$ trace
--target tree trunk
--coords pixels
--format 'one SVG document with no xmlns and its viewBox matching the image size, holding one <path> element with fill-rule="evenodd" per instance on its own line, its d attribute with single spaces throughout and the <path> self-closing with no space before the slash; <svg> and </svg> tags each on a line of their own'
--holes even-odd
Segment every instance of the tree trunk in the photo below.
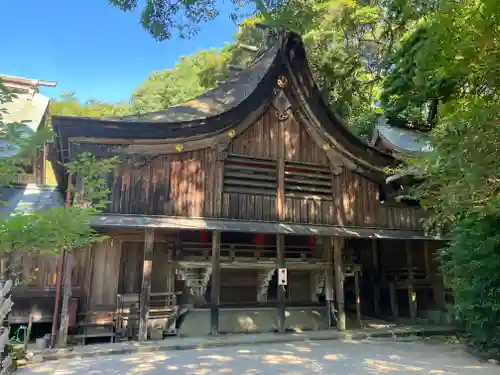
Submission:
<svg viewBox="0 0 500 375">
<path fill-rule="evenodd" d="M 67 340 L 69 324 L 69 314 L 68 316 L 69 303 L 72 296 L 72 280 L 73 256 L 72 252 L 68 251 L 67 253 L 64 274 L 63 297 L 61 308 L 60 326 L 59 328 L 57 344 L 58 347 L 65 347 L 67 344 Z"/>
</svg>

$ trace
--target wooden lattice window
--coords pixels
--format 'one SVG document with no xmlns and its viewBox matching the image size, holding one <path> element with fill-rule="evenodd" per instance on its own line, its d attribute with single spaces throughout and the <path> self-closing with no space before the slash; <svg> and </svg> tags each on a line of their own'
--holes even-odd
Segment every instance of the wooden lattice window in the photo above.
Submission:
<svg viewBox="0 0 500 375">
<path fill-rule="evenodd" d="M 304 198 L 309 199 L 313 199 L 332 200 L 332 175 L 329 166 L 315 164 L 311 164 L 291 162 L 286 162 L 285 167 L 285 195 L 287 196 Z"/>
<path fill-rule="evenodd" d="M 263 195 L 271 195 L 275 196 L 277 192 L 277 175 L 276 160 L 249 157 L 231 154 L 227 156 L 224 165 L 224 192 L 235 193 L 243 193 Z"/>
</svg>

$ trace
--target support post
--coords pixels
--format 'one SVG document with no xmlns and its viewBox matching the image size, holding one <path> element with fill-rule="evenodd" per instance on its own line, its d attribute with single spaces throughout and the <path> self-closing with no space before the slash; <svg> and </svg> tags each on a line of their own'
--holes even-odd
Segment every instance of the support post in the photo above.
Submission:
<svg viewBox="0 0 500 375">
<path fill-rule="evenodd" d="M 139 326 L 138 341 L 147 341 L 148 331 L 149 307 L 151 288 L 152 264 L 154 252 L 154 229 L 148 227 L 145 231 L 144 252 L 143 272 L 140 298 L 139 315 Z"/>
<path fill-rule="evenodd" d="M 381 314 L 380 303 L 380 268 L 379 255 L 378 240 L 373 238 L 372 243 L 372 256 L 374 276 L 373 293 L 374 291 L 373 300 L 374 306 L 374 311 L 377 317 Z"/>
<path fill-rule="evenodd" d="M 328 327 L 335 327 L 334 310 L 334 291 L 333 268 L 333 252 L 332 245 L 333 237 L 325 237 L 323 242 L 325 258 L 326 258 L 325 279 L 325 300 L 327 311 Z"/>
<path fill-rule="evenodd" d="M 424 248 L 425 262 L 426 274 L 432 288 L 434 302 L 436 306 L 439 310 L 444 310 L 446 306 L 446 301 L 444 285 L 443 279 L 441 274 L 438 269 L 435 273 L 433 270 L 432 263 L 432 256 L 428 241 L 423 241 Z"/>
<path fill-rule="evenodd" d="M 210 311 L 211 331 L 211 335 L 217 335 L 219 331 L 219 315 L 220 293 L 220 252 L 221 232 L 212 232 L 212 258 L 211 260 L 212 264 L 211 287 Z"/>
<path fill-rule="evenodd" d="M 345 331 L 346 327 L 345 303 L 344 298 L 344 277 L 343 262 L 342 251 L 344 242 L 342 238 L 337 238 L 333 237 L 332 246 L 333 244 L 334 260 L 335 280 L 336 300 L 337 304 L 338 324 L 338 331 Z"/>
<path fill-rule="evenodd" d="M 399 316 L 399 310 L 397 297 L 396 290 L 396 286 L 394 282 L 390 282 L 389 284 L 390 300 L 392 314 L 393 318 L 397 319 Z"/>
<path fill-rule="evenodd" d="M 361 329 L 362 326 L 361 308 L 360 293 L 360 281 L 359 283 L 360 274 L 359 270 L 356 270 L 354 274 L 355 297 L 356 299 L 356 315 L 358 324 Z"/>
<path fill-rule="evenodd" d="M 412 324 L 416 324 L 417 312 L 417 299 L 415 287 L 415 281 L 413 269 L 413 264 L 411 242 L 407 240 L 405 242 L 405 249 L 407 262 L 407 266 L 409 275 L 409 279 L 407 287 L 408 291 L 409 307 L 410 317 Z"/>
<path fill-rule="evenodd" d="M 285 312 L 286 308 L 285 303 L 285 288 L 278 283 L 277 287 L 278 307 L 278 333 L 285 333 Z M 284 245 L 284 234 L 277 234 L 277 241 L 276 268 L 285 268 Z"/>
<path fill-rule="evenodd" d="M 67 251 L 65 258 L 64 274 L 63 293 L 63 297 L 61 307 L 60 323 L 57 341 L 57 346 L 61 348 L 66 347 L 67 343 L 68 330 L 69 326 L 69 316 L 68 312 L 69 304 L 72 294 L 72 274 L 74 259 L 74 255 L 71 251 Z"/>
</svg>

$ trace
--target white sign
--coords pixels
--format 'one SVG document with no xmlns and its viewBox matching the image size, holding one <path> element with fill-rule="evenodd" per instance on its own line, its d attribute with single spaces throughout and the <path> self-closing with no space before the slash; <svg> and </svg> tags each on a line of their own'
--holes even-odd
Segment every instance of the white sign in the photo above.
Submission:
<svg viewBox="0 0 500 375">
<path fill-rule="evenodd" d="M 281 285 L 286 286 L 287 284 L 287 269 L 285 268 L 279 268 L 278 271 L 278 284 Z"/>
</svg>

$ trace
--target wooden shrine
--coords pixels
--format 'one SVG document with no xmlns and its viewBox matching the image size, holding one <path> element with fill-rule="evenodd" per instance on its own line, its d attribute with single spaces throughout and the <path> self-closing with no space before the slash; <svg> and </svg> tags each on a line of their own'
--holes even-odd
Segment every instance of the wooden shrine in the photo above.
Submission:
<svg viewBox="0 0 500 375">
<path fill-rule="evenodd" d="M 300 319 L 319 316 L 313 325 L 303 324 L 303 330 L 337 325 L 339 329 L 361 325 L 365 316 L 406 316 L 414 322 L 422 309 L 444 307 L 444 292 L 434 255 L 441 242 L 425 235 L 421 225 L 423 213 L 416 203 L 397 199 L 397 194 L 407 188 L 403 179 L 393 179 L 388 184 L 385 168 L 397 165 L 399 161 L 355 137 L 324 102 L 312 77 L 301 37 L 291 32 L 274 32 L 266 45 L 257 51 L 250 64 L 214 89 L 188 102 L 156 113 L 105 119 L 66 117 L 52 117 L 52 124 L 56 134 L 55 151 L 60 166 L 82 152 L 90 152 L 99 157 L 120 156 L 123 164 L 107 178 L 111 194 L 108 210 L 96 216 L 93 224 L 112 239 L 78 251 L 75 268 L 80 328 L 95 325 L 101 319 L 103 332 L 141 340 L 186 329 L 187 320 L 196 315 L 201 331 L 208 333 L 275 330 L 281 332 L 301 326 Z M 289 284 L 284 288 L 277 286 L 276 269 L 287 267 Z M 55 168 L 60 188 L 66 190 L 67 176 L 63 168 Z M 78 333 L 79 337 L 92 337 L 90 333 Z M 266 313 L 270 322 L 259 321 Z M 261 313 L 250 316 L 252 309 Z"/>
</svg>

